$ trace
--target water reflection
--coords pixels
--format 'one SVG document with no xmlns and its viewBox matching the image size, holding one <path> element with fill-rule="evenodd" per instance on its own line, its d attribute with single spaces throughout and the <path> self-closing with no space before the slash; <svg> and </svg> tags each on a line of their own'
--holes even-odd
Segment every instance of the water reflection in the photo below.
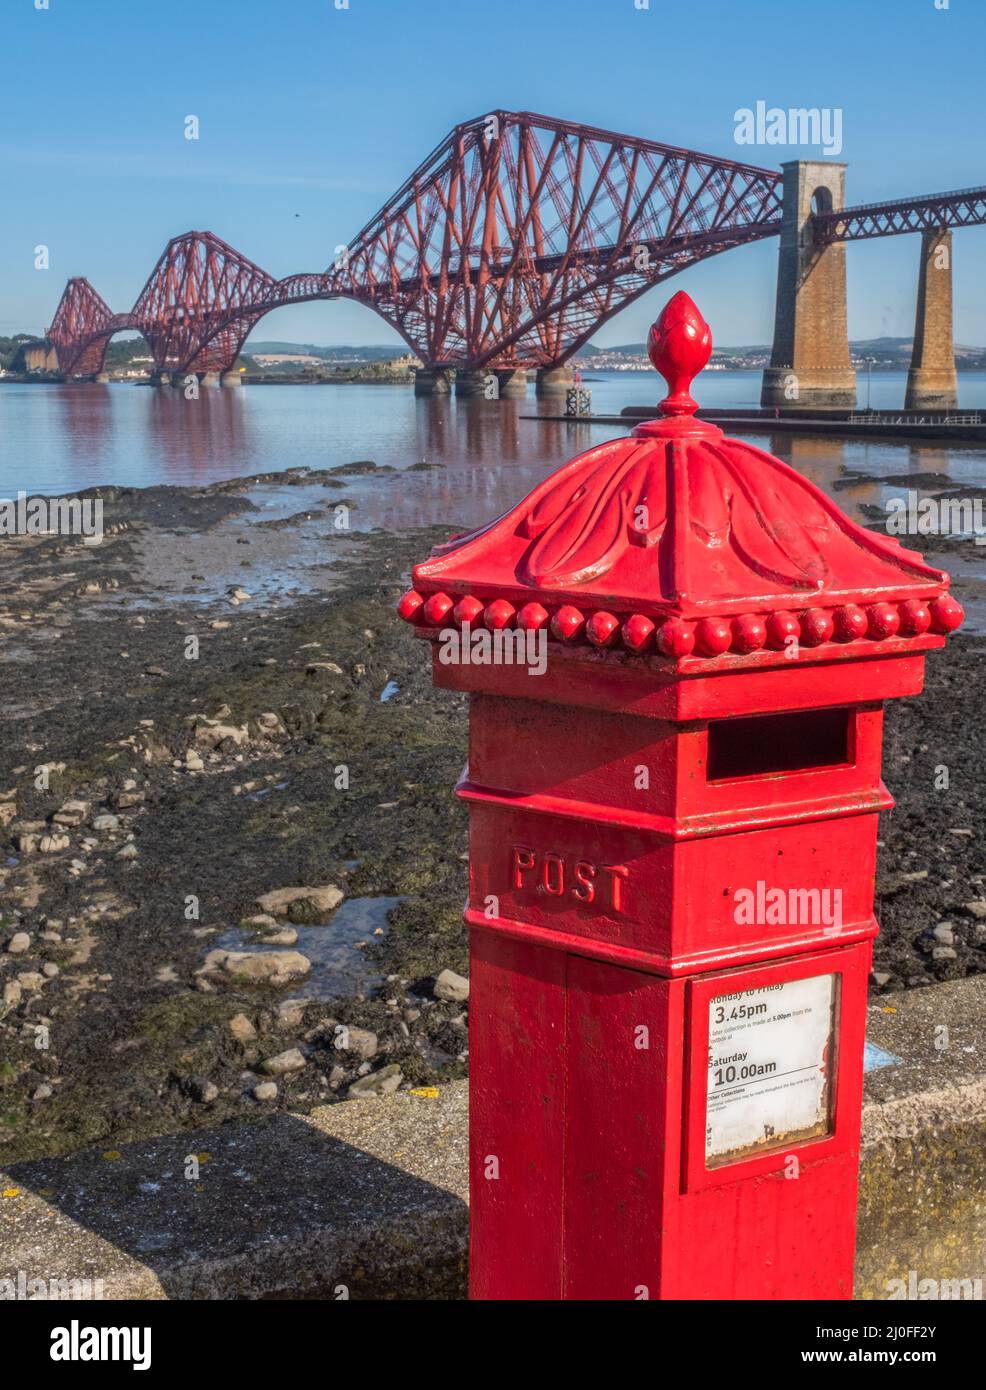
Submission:
<svg viewBox="0 0 986 1390">
<path fill-rule="evenodd" d="M 150 447 L 160 466 L 163 481 L 173 481 L 180 477 L 183 485 L 206 484 L 216 480 L 218 468 L 226 478 L 239 473 L 238 460 L 248 452 L 244 404 L 241 390 L 200 386 L 198 399 L 187 399 L 182 388 L 146 388 L 151 400 L 147 413 L 147 431 Z"/>
<path fill-rule="evenodd" d="M 53 401 L 55 413 L 60 416 L 57 426 L 63 436 L 74 440 L 80 452 L 93 459 L 106 458 L 112 431 L 113 394 L 106 384 L 93 383 L 89 385 L 69 385 L 59 388 L 35 388 Z M 26 454 L 24 461 L 29 464 L 30 480 L 29 487 L 44 490 L 43 480 L 37 479 L 30 455 Z M 35 418 L 44 428 L 48 423 L 48 411 L 36 412 Z"/>
<path fill-rule="evenodd" d="M 21 486 L 44 492 L 71 491 L 98 484 L 202 486 L 222 479 L 307 466 L 320 469 L 368 459 L 395 471 L 343 479 L 344 489 L 327 494 L 330 500 L 352 499 L 354 526 L 479 525 L 504 511 L 568 458 L 622 432 L 620 424 L 595 425 L 557 420 L 558 400 L 536 401 L 532 389 L 526 400 L 441 397 L 417 400 L 409 388 L 394 386 L 257 386 L 234 390 L 202 387 L 196 400 L 187 400 L 182 389 L 130 385 L 45 387 L 16 384 L 0 388 L 0 497 L 14 495 Z M 779 433 L 749 436 L 749 443 L 776 453 L 854 512 L 863 504 L 879 504 L 909 477 L 938 473 L 962 484 L 986 484 L 986 452 L 982 448 L 911 445 Z M 616 415 L 624 404 L 656 399 L 661 392 L 653 374 L 617 374 L 592 382 L 594 409 Z M 710 406 L 748 405 L 760 379 L 756 373 L 717 373 L 701 381 L 700 397 Z M 986 374 L 965 373 L 975 388 L 986 398 Z M 885 486 L 871 479 L 896 479 Z"/>
</svg>

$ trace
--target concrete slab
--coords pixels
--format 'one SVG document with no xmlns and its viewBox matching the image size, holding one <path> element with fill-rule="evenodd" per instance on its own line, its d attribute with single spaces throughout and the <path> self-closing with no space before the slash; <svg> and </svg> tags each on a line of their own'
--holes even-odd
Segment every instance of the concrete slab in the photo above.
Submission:
<svg viewBox="0 0 986 1390">
<path fill-rule="evenodd" d="M 461 1081 L 436 1090 L 325 1106 L 306 1116 L 284 1116 L 25 1165 L 0 1173 L 0 1295 L 5 1278 L 100 1280 L 106 1298 L 457 1298 L 465 1296 L 467 1236 L 467 1085 Z M 946 1297 L 973 1296 L 976 1280 L 986 1280 L 986 976 L 878 998 L 869 1009 L 869 1040 L 901 1061 L 865 1075 L 856 1297 L 885 1299 L 920 1286 L 944 1288 Z"/>
<path fill-rule="evenodd" d="M 868 1008 L 868 1040 L 901 1059 L 901 1064 L 873 1070 L 865 1078 L 856 1272 L 856 1297 L 882 1300 L 925 1285 L 926 1297 L 969 1297 L 986 1282 L 986 979 L 982 976 L 880 997 Z"/>
<path fill-rule="evenodd" d="M 457 1296 L 464 1289 L 467 1230 L 467 1089 L 462 1083 L 442 1089 L 434 1099 L 405 1093 L 323 1107 L 307 1117 L 279 1116 L 249 1124 L 170 1136 L 153 1142 L 14 1167 L 0 1177 L 0 1280 L 24 1270 L 29 1278 L 102 1279 L 104 1297 L 189 1299 L 278 1297 L 429 1298 Z"/>
</svg>

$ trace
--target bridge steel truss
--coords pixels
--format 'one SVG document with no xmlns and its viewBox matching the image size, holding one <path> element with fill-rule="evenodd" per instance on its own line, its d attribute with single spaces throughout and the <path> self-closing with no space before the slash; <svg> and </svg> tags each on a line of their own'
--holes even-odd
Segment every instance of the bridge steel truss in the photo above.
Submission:
<svg viewBox="0 0 986 1390">
<path fill-rule="evenodd" d="M 832 212 L 816 214 L 812 217 L 814 242 L 820 245 L 916 232 L 942 230 L 986 223 L 986 186 L 924 196 L 911 199 L 861 205 Z"/>
<path fill-rule="evenodd" d="M 129 328 L 143 333 L 159 372 L 229 370 L 253 325 L 270 309 L 308 300 L 347 297 L 377 310 L 426 364 L 465 368 L 554 366 L 570 357 L 605 321 L 651 286 L 706 257 L 780 231 L 780 173 L 534 114 L 499 112 L 457 126 L 394 194 L 328 270 L 276 279 L 209 232 L 189 232 L 170 241 L 129 314 L 115 315 L 85 279 L 70 280 L 49 331 L 63 373 L 81 375 L 99 371 L 110 335 Z"/>
<path fill-rule="evenodd" d="M 231 370 L 251 330 L 265 313 L 292 303 L 345 298 L 367 305 L 388 322 L 426 365 L 465 369 L 554 367 L 569 359 L 606 321 L 654 285 L 712 255 L 780 232 L 782 182 L 780 172 L 534 114 L 499 111 L 455 127 L 326 270 L 277 279 L 210 232 L 189 232 L 170 240 L 129 313 L 115 314 L 85 278 L 69 280 L 48 333 L 63 374 L 82 376 L 100 372 L 111 335 L 130 329 L 142 333 L 160 374 Z M 986 189 L 975 189 L 904 202 L 878 204 L 814 216 L 814 236 L 819 243 L 986 222 Z"/>
</svg>

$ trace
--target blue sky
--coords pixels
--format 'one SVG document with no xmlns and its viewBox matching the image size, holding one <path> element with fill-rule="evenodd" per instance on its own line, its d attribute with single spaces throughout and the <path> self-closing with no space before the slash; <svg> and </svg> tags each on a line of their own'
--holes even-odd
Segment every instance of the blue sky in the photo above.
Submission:
<svg viewBox="0 0 986 1390">
<path fill-rule="evenodd" d="M 561 0 L 355 0 L 341 11 L 332 0 L 52 0 L 40 11 L 33 0 L 1 0 L 0 79 L 5 116 L 0 142 L 0 333 L 44 330 L 69 275 L 85 274 L 116 311 L 129 309 L 169 236 L 191 228 L 210 228 L 276 276 L 323 267 L 457 121 L 497 108 L 533 110 L 769 166 L 806 153 L 786 147 L 737 147 L 733 113 L 756 104 L 842 108 L 849 203 L 986 184 L 986 116 L 981 96 L 986 7 L 983 0 L 871 0 L 654 0 Z M 672 289 L 684 288 L 696 298 L 722 344 L 766 342 L 772 330 L 776 240 L 717 257 L 653 291 L 602 329 L 597 342 L 638 341 Z M 912 332 L 918 240 L 900 236 L 849 247 L 849 316 L 853 338 Z M 258 336 L 328 343 L 389 341 L 394 336 L 370 310 L 336 301 L 281 310 L 262 321 Z M 986 228 L 955 234 L 956 339 L 986 344 Z M 34 270 L 34 246 L 50 246 L 50 270 Z M 187 114 L 200 118 L 200 140 L 183 138 Z"/>
</svg>

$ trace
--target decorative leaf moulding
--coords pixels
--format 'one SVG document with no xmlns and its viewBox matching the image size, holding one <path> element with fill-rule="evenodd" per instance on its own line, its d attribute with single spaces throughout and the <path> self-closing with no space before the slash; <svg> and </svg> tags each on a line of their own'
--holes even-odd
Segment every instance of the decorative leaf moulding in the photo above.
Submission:
<svg viewBox="0 0 986 1390">
<path fill-rule="evenodd" d="M 688 295 L 678 292 L 667 304 L 649 334 L 649 358 L 669 383 L 659 419 L 639 424 L 629 437 L 606 442 L 571 460 L 531 492 L 524 501 L 485 527 L 448 541 L 414 569 L 414 585 L 397 606 L 402 617 L 426 630 L 482 622 L 489 628 L 547 629 L 557 642 L 667 658 L 737 656 L 784 650 L 792 637 L 807 647 L 921 638 L 954 630 L 964 618 L 961 606 L 948 592 L 949 577 L 892 538 L 878 535 L 852 522 L 821 490 L 779 459 L 698 419 L 689 386 L 712 352 L 711 332 Z"/>
</svg>

